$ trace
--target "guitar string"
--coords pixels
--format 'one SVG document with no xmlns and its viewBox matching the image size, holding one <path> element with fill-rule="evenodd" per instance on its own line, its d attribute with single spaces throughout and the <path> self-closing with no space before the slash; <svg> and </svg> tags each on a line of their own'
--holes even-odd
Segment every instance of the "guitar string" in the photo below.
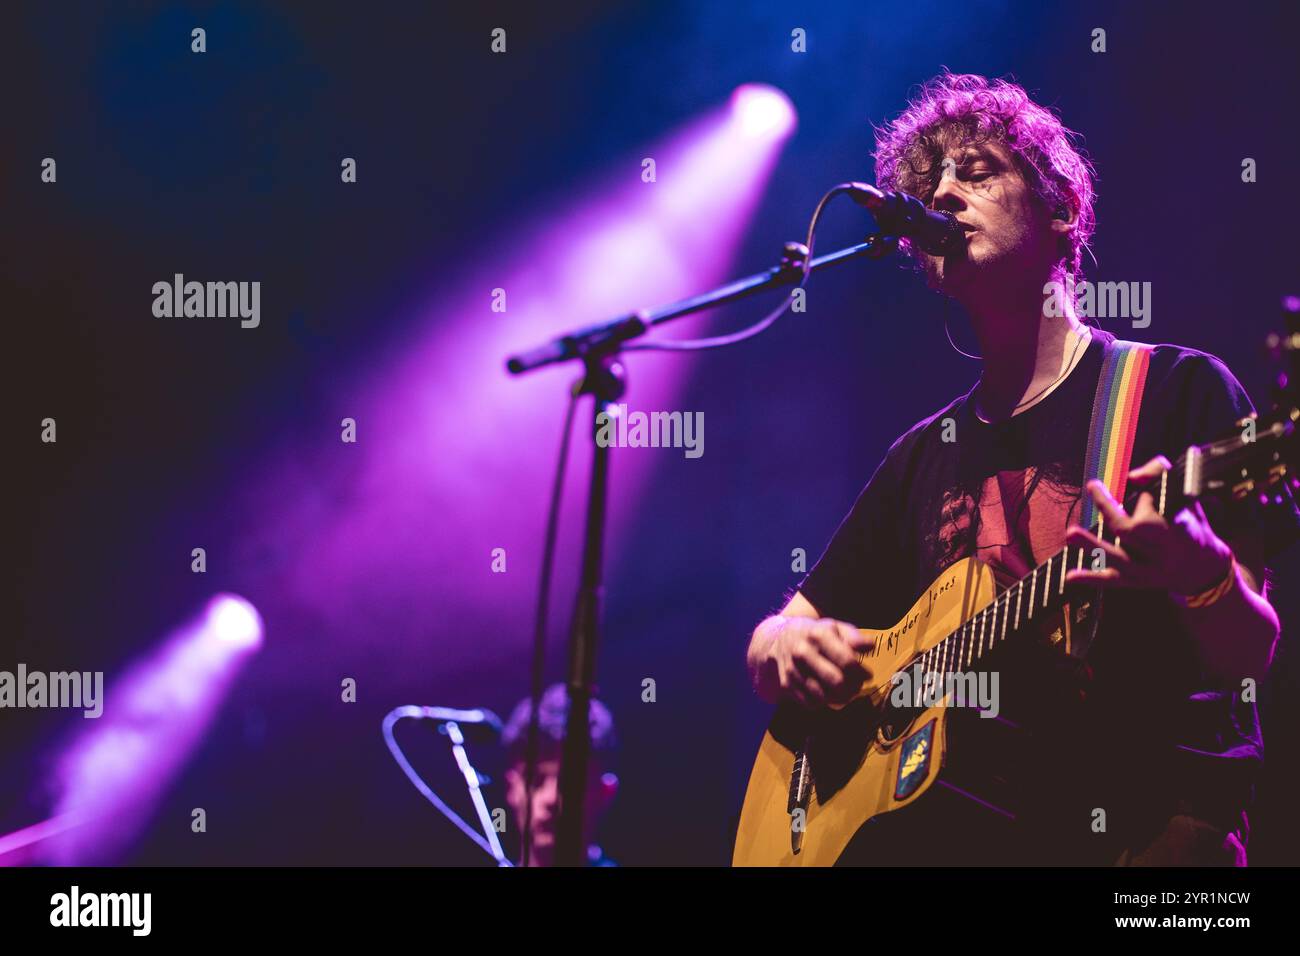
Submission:
<svg viewBox="0 0 1300 956">
<path fill-rule="evenodd" d="M 1026 579 L 1031 581 L 1031 598 L 1026 610 L 1024 624 L 1029 623 L 1033 618 L 1036 586 L 1039 573 L 1045 571 L 1044 600 L 1043 607 L 1047 606 L 1053 564 L 1059 557 L 1062 561 L 1061 580 L 1056 593 L 1064 593 L 1066 568 L 1069 564 L 1071 547 L 1076 550 L 1080 570 L 1085 552 L 1083 547 L 1066 545 L 1063 549 L 1050 557 L 1014 585 L 1010 585 L 994 598 L 990 605 L 980 610 L 959 627 L 916 658 L 922 665 L 922 681 L 930 679 L 924 675 L 936 673 L 935 681 L 947 680 L 950 650 L 959 661 L 965 652 L 965 643 L 971 635 L 965 633 L 975 622 L 980 621 L 981 634 L 976 655 L 967 655 L 968 664 L 983 657 L 983 625 L 990 614 L 995 622 L 998 606 L 1005 601 L 1008 607 L 1003 609 L 1004 628 L 1001 637 L 993 637 L 994 626 L 989 628 L 991 638 L 988 649 L 992 650 L 994 640 L 1000 643 L 1007 637 L 1006 617 L 1012 591 L 1017 591 L 1017 607 L 1010 626 L 1011 635 L 1015 635 L 1021 626 L 1019 600 Z M 1175 487 L 1181 487 L 1186 463 L 1185 453 L 1162 477 L 1159 513 L 1164 514 L 1166 505 L 1166 489 L 1171 476 L 1175 478 Z M 1104 519 L 1100 516 L 1093 527 L 1095 536 L 1104 541 Z M 935 663 L 936 651 L 938 668 L 932 670 L 928 665 Z M 1120 538 L 1116 537 L 1112 543 L 1118 544 Z M 1237 439 L 1224 439 L 1231 443 Z"/>
<path fill-rule="evenodd" d="M 1012 636 L 1021 628 L 1020 609 L 1025 577 L 996 595 L 991 604 L 974 615 L 956 631 L 950 633 L 930 648 L 913 658 L 913 666 L 922 665 L 922 675 L 930 673 L 927 666 L 933 662 L 937 650 L 941 655 L 939 674 L 946 674 L 950 641 L 957 644 L 956 657 L 961 660 L 964 653 L 967 666 L 984 655 L 984 625 L 988 623 L 989 640 L 988 649 L 992 649 L 994 643 L 1006 641 L 1011 592 L 1015 590 L 1016 608 L 1010 619 Z M 1046 584 L 1050 585 L 1052 566 L 1058 557 L 1062 559 L 1061 578 L 1057 593 L 1064 593 L 1066 570 L 1070 562 L 1070 547 L 1068 545 L 1026 576 L 1031 582 L 1031 599 L 1026 611 L 1025 624 L 1032 620 L 1038 572 L 1046 570 Z M 1160 494 L 1157 512 L 1163 516 L 1168 510 L 1167 494 L 1170 478 L 1174 479 L 1176 487 L 1182 487 L 1186 476 L 1187 456 L 1185 452 L 1161 475 Z M 1234 436 L 1213 441 L 1199 447 L 1205 457 L 1213 458 L 1239 448 L 1244 439 Z M 970 635 L 963 632 L 978 619 L 980 623 L 980 631 L 972 653 L 966 642 Z M 1100 516 L 1095 526 L 1094 535 L 1104 541 L 1104 520 Z M 1264 433 L 1279 436 L 1283 427 L 1274 422 Z M 1002 608 L 1002 634 L 996 635 L 998 608 L 1005 602 Z M 1082 569 L 1085 548 L 1079 547 L 1077 551 L 1077 569 Z M 1048 594 L 1045 586 L 1043 607 L 1047 606 Z M 1112 543 L 1119 545 L 1118 535 Z M 1258 415 L 1249 417 L 1258 422 Z"/>
<path fill-rule="evenodd" d="M 986 623 L 989 637 L 988 650 L 1006 639 L 1012 590 L 1016 598 L 1015 613 L 1010 615 L 1010 632 L 1014 636 L 1022 625 L 1020 610 L 1024 581 L 1030 579 L 1031 593 L 1023 624 L 1033 619 L 1038 573 L 1044 572 L 1043 608 L 1047 608 L 1053 564 L 1061 558 L 1060 582 L 1055 593 L 1064 594 L 1066 573 L 1071 557 L 1071 546 L 1067 545 L 1015 584 L 1007 587 L 987 606 L 975 614 L 966 622 L 912 660 L 922 665 L 922 679 L 933 672 L 937 679 L 947 678 L 950 652 L 956 660 L 965 660 L 966 666 L 985 655 L 984 636 Z M 1185 452 L 1161 476 L 1157 512 L 1162 515 L 1167 513 L 1168 486 L 1172 477 L 1176 488 L 1183 486 L 1188 459 Z M 1214 457 L 1216 453 L 1231 451 L 1240 446 L 1242 439 L 1234 436 L 1214 441 L 1200 447 L 1204 455 Z M 1104 542 L 1104 520 L 1100 515 L 1094 527 L 1094 535 Z M 1002 610 L 1002 635 L 995 635 L 999 606 L 1005 604 Z M 1077 569 L 1082 569 L 1085 548 L 1077 546 Z M 974 633 L 969 630 L 978 620 L 979 631 L 972 649 L 969 643 Z M 928 668 L 939 657 L 937 670 Z M 1117 535 L 1111 543 L 1118 545 L 1120 540 Z M 917 695 L 919 701 L 922 688 L 918 684 Z"/>
</svg>

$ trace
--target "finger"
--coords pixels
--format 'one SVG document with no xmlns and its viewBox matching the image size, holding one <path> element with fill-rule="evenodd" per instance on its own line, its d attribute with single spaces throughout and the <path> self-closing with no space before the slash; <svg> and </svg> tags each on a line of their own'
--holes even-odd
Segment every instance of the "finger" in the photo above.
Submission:
<svg viewBox="0 0 1300 956">
<path fill-rule="evenodd" d="M 824 657 L 840 669 L 846 669 L 857 665 L 857 655 L 848 641 L 839 622 L 825 618 L 816 625 L 811 633 L 814 645 Z M 854 630 L 847 625 L 843 625 L 843 629 Z"/>
<path fill-rule="evenodd" d="M 837 622 L 839 634 L 856 654 L 864 654 L 872 650 L 876 645 L 876 638 L 858 628 L 844 622 Z"/>
<path fill-rule="evenodd" d="M 1096 479 L 1092 479 L 1088 481 L 1087 487 L 1103 516 L 1107 525 L 1117 533 L 1126 530 L 1129 525 L 1130 519 L 1120 504 L 1116 501 L 1102 482 Z"/>
<path fill-rule="evenodd" d="M 788 689 L 789 694 L 806 707 L 816 708 L 825 702 L 825 694 L 816 678 L 805 674 L 796 660 L 791 672 L 787 675 Z"/>
<path fill-rule="evenodd" d="M 1135 523 L 1150 523 L 1162 526 L 1166 524 L 1165 520 L 1156 508 L 1153 495 L 1149 492 L 1142 492 L 1133 508 L 1131 516 Z"/>
<path fill-rule="evenodd" d="M 1190 506 L 1194 513 L 1200 521 L 1208 527 L 1210 524 L 1208 517 L 1205 512 L 1199 499 L 1193 499 L 1192 505 Z"/>
<path fill-rule="evenodd" d="M 809 681 L 816 682 L 826 689 L 832 689 L 839 686 L 843 679 L 841 669 L 837 666 L 822 656 L 813 648 L 813 653 L 807 656 L 796 656 L 794 660 L 797 668 Z"/>
<path fill-rule="evenodd" d="M 1156 508 L 1154 498 L 1149 492 L 1143 492 L 1139 496 L 1131 515 L 1131 526 L 1123 533 L 1123 543 L 1126 547 L 1131 546 L 1131 555 L 1135 557 L 1137 552 L 1146 553 L 1157 547 L 1170 528 L 1170 523 Z"/>
<path fill-rule="evenodd" d="M 850 681 L 857 687 L 872 680 L 872 670 L 868 665 L 865 659 L 877 645 L 877 638 L 855 627 L 840 622 L 842 630 L 846 627 L 851 633 L 845 636 L 854 655 L 854 663 L 846 672 L 846 679 Z"/>
<path fill-rule="evenodd" d="M 846 666 L 855 671 L 865 671 L 863 657 L 871 652 L 876 645 L 875 637 L 850 624 L 840 621 L 836 622 L 837 634 L 850 654 L 850 663 Z"/>
<path fill-rule="evenodd" d="M 1158 479 L 1161 474 L 1171 468 L 1171 462 L 1163 455 L 1157 455 L 1143 465 L 1129 472 L 1128 479 L 1129 483 L 1143 484 Z"/>
<path fill-rule="evenodd" d="M 1175 532 L 1185 538 L 1200 541 L 1215 535 L 1198 504 L 1195 511 L 1190 506 L 1183 509 L 1173 518 L 1172 527 Z"/>
<path fill-rule="evenodd" d="M 1077 525 L 1072 525 L 1067 531 L 1067 543 L 1088 550 L 1094 558 L 1098 549 L 1102 552 L 1104 563 L 1108 566 L 1125 566 L 1131 563 L 1130 557 L 1119 545 L 1104 541 L 1093 534 Z"/>
<path fill-rule="evenodd" d="M 865 635 L 851 624 L 836 620 L 826 619 L 816 635 L 815 645 L 826 659 L 841 670 L 848 671 L 850 678 L 855 678 L 862 669 L 862 662 L 858 655 L 865 653 L 875 645 L 875 640 Z"/>
<path fill-rule="evenodd" d="M 1152 509 L 1150 514 L 1139 518 L 1136 507 L 1132 524 L 1118 540 L 1118 544 L 1125 550 L 1129 558 L 1135 561 L 1141 560 L 1161 551 L 1167 541 L 1170 525 Z"/>
<path fill-rule="evenodd" d="M 1066 579 L 1066 584 L 1096 585 L 1094 586 L 1109 587 L 1122 586 L 1123 582 L 1119 571 L 1112 567 L 1108 566 L 1097 570 L 1072 570 L 1067 572 Z"/>
<path fill-rule="evenodd" d="M 815 678 L 810 678 L 801 686 L 811 706 L 825 706 L 828 701 L 828 694 L 826 688 Z"/>
<path fill-rule="evenodd" d="M 1174 524 L 1179 530 L 1197 538 L 1203 537 L 1205 533 L 1214 534 L 1214 530 L 1199 500 L 1194 500 L 1191 504 L 1186 507 L 1175 516 Z"/>
</svg>

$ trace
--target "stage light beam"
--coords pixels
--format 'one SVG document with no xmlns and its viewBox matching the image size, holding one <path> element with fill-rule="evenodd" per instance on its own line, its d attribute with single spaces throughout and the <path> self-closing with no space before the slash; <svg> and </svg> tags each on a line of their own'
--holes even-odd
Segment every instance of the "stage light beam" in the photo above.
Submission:
<svg viewBox="0 0 1300 956">
<path fill-rule="evenodd" d="M 740 86 L 733 92 L 730 105 L 733 119 L 742 135 L 750 139 L 763 140 L 784 137 L 792 131 L 796 122 L 796 112 L 789 98 L 777 88 L 764 84 L 751 83 Z"/>
<path fill-rule="evenodd" d="M 104 715 L 75 737 L 56 762 L 55 788 L 60 795 L 52 817 L 79 820 L 79 825 L 51 836 L 39 850 L 40 861 L 56 865 L 101 865 L 115 863 L 132 845 L 176 775 L 210 729 L 220 705 L 247 658 L 261 646 L 263 629 L 260 616 L 250 602 L 233 594 L 217 594 L 195 619 L 172 634 L 155 653 L 131 666 L 125 674 L 106 683 Z"/>
</svg>

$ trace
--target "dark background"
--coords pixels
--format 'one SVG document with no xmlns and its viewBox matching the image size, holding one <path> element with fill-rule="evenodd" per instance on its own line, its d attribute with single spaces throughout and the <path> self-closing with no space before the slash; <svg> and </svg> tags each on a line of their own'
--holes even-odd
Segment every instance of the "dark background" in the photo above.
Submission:
<svg viewBox="0 0 1300 956">
<path fill-rule="evenodd" d="M 800 115 L 724 274 L 766 269 L 783 240 L 801 238 L 818 197 L 836 181 L 873 178 L 871 126 L 898 113 L 911 87 L 946 67 L 1015 78 L 1080 132 L 1100 172 L 1094 279 L 1153 283 L 1152 326 L 1118 333 L 1213 351 L 1265 406 L 1271 370 L 1259 346 L 1297 285 L 1296 63 L 1285 5 L 947 3 L 681 4 L 442 5 L 438 4 L 32 4 L 4 12 L 5 148 L 0 156 L 1 271 L 5 325 L 9 608 L 0 667 L 120 671 L 223 588 L 248 596 L 266 619 L 267 639 L 125 863 L 477 863 L 480 855 L 408 786 L 380 741 L 379 718 L 399 703 L 489 706 L 504 714 L 525 691 L 538 549 L 569 372 L 547 371 L 532 390 L 543 426 L 513 449 L 491 427 L 492 396 L 516 395 L 498 364 L 456 384 L 432 372 L 422 394 L 433 406 L 480 409 L 472 440 L 499 455 L 486 472 L 451 454 L 390 493 L 410 507 L 382 561 L 305 586 L 327 525 L 335 542 L 365 483 L 339 450 L 340 394 L 369 394 L 381 409 L 387 369 L 440 329 L 491 321 L 419 306 L 495 255 L 529 256 L 517 224 L 545 220 L 611 176 L 635 180 L 644 151 L 754 80 L 784 89 Z M 978 369 L 944 340 L 942 304 L 908 271 L 880 262 L 817 275 L 811 309 L 742 347 L 680 359 L 673 408 L 703 410 L 709 426 L 704 457 L 660 456 L 638 482 L 616 483 L 599 685 L 620 727 L 622 795 L 604 830 L 605 848 L 625 864 L 726 863 L 745 779 L 768 713 L 749 690 L 742 657 L 749 631 L 793 586 L 792 547 L 816 557 L 892 439 L 973 383 Z M 1287 634 L 1264 715 L 1270 761 L 1252 841 L 1252 863 L 1296 863 L 1296 653 Z M 0 711 L 0 832 L 33 823 L 50 810 L 50 756 L 79 719 L 56 711 Z M 151 285 L 177 271 L 201 280 L 262 280 L 262 327 L 153 318 Z M 483 538 L 514 548 L 505 582 L 488 579 L 488 550 L 465 529 L 456 488 L 475 486 L 515 509 Z M 568 507 L 555 593 L 550 678 L 559 679 L 577 555 L 578 508 Z M 443 743 L 409 726 L 399 736 L 442 793 L 456 788 Z M 867 220 L 838 209 L 818 238 L 823 251 L 854 240 Z M 1296 561 L 1279 561 L 1275 604 L 1296 620 Z M 523 348 L 592 315 L 556 315 L 501 348 Z M 760 302 L 713 320 L 717 330 L 758 317 Z M 359 183 L 339 183 L 339 157 L 358 157 Z M 208 809 L 208 839 L 189 833 L 193 806 Z M 508 28 L 509 55 L 488 52 L 492 27 Z M 190 548 L 207 547 L 209 573 L 190 573 Z M 189 53 L 191 27 L 208 30 L 208 54 Z M 58 419 L 58 445 L 41 445 L 39 421 Z M 341 677 L 358 679 L 358 703 L 339 701 Z M 58 159 L 58 184 L 39 181 L 43 157 Z M 808 30 L 808 54 L 790 53 L 792 28 Z M 964 317 L 952 317 L 957 343 L 974 351 Z M 1241 183 L 1241 160 L 1257 159 L 1258 183 Z M 1091 53 L 1091 29 L 1106 28 L 1108 52 Z M 588 459 L 575 453 L 570 472 L 578 492 Z M 644 677 L 656 678 L 657 702 L 640 701 Z"/>
</svg>

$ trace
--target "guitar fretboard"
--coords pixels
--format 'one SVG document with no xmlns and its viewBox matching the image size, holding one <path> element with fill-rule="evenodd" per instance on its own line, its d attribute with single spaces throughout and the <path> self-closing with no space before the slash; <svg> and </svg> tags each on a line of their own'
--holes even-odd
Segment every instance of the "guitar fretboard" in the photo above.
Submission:
<svg viewBox="0 0 1300 956">
<path fill-rule="evenodd" d="M 964 624 L 919 656 L 910 667 L 920 666 L 924 674 L 936 674 L 941 680 L 945 674 L 966 671 L 996 646 L 1019 634 L 1030 632 L 1032 623 L 1059 609 L 1064 602 L 1067 573 L 1071 570 L 1093 569 L 1093 558 L 1088 547 L 1068 545 L 1020 580 L 1001 591 L 988 606 L 970 617 Z M 1188 458 L 1185 454 L 1166 472 L 1151 490 L 1158 513 L 1181 510 L 1186 500 L 1183 493 Z M 1090 531 L 1101 540 L 1118 545 L 1119 537 L 1108 537 L 1104 516 L 1100 516 Z M 1125 498 L 1125 508 L 1129 513 L 1146 487 L 1141 487 Z"/>
</svg>

